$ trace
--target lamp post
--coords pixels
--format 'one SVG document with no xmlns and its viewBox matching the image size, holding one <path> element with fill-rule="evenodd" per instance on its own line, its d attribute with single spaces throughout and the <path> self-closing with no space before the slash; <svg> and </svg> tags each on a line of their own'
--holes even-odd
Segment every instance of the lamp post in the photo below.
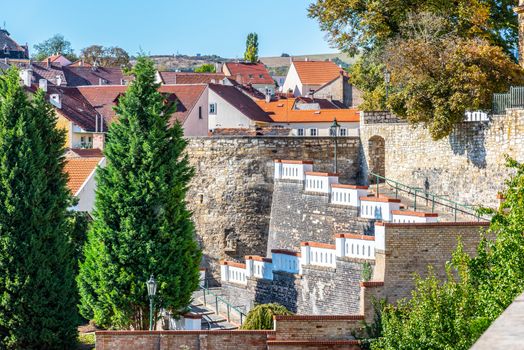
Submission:
<svg viewBox="0 0 524 350">
<path fill-rule="evenodd" d="M 153 329 L 153 317 L 154 299 L 157 289 L 157 283 L 153 275 L 151 275 L 149 280 L 146 282 L 148 295 L 149 296 L 150 304 L 150 322 L 149 330 L 152 331 Z"/>
<path fill-rule="evenodd" d="M 335 118 L 330 128 L 331 132 L 331 134 L 334 138 L 334 173 L 337 173 L 337 145 L 338 147 L 337 141 L 337 137 L 339 132 L 340 126 Z"/>
<path fill-rule="evenodd" d="M 387 104 L 389 89 L 389 87 L 391 76 L 390 72 L 386 68 L 384 72 L 384 80 L 386 84 L 386 102 Z"/>
</svg>

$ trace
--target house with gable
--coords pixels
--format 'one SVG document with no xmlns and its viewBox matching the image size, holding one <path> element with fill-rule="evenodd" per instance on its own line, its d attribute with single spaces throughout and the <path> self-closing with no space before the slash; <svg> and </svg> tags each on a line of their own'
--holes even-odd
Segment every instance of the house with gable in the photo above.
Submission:
<svg viewBox="0 0 524 350">
<path fill-rule="evenodd" d="M 276 86 L 275 82 L 263 63 L 259 62 L 255 63 L 241 62 L 225 62 L 222 67 L 223 72 L 229 79 L 234 80 L 237 84 L 252 88 L 265 95 L 274 95 L 276 90 Z"/>
<path fill-rule="evenodd" d="M 347 107 L 357 107 L 361 102 L 361 92 L 350 84 L 348 74 L 333 62 L 329 61 L 312 61 L 307 60 L 303 61 L 292 61 L 282 89 L 284 93 L 292 92 L 295 97 L 306 97 L 327 99 L 337 101 Z"/>
<path fill-rule="evenodd" d="M 57 53 L 57 54 L 52 55 L 43 60 L 42 59 L 42 63 L 51 63 L 58 64 L 64 66 L 70 65 L 72 63 L 71 61 L 61 54 Z"/>
<path fill-rule="evenodd" d="M 27 44 L 25 45 L 20 45 L 10 37 L 10 33 L 5 29 L 0 29 L 0 59 L 17 60 L 29 60 L 29 52 Z"/>
</svg>

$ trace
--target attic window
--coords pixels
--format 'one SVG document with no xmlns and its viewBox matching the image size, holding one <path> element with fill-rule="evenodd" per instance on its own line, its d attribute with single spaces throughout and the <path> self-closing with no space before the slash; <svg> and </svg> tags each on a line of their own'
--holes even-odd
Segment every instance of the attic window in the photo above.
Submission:
<svg viewBox="0 0 524 350">
<path fill-rule="evenodd" d="M 263 78 L 263 74 L 259 74 L 259 78 Z"/>
<path fill-rule="evenodd" d="M 248 76 L 250 79 L 254 77 L 252 76 L 254 75 L 250 74 Z"/>
<path fill-rule="evenodd" d="M 6 43 L 3 48 L 3 50 L 5 54 L 9 54 L 9 49 Z"/>
</svg>

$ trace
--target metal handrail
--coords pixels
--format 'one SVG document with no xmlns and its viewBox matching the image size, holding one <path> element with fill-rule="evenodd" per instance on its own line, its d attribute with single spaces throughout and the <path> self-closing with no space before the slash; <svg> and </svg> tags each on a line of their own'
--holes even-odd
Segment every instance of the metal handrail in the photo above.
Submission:
<svg viewBox="0 0 524 350">
<path fill-rule="evenodd" d="M 435 205 L 440 205 L 453 210 L 454 216 L 454 221 L 457 222 L 457 216 L 458 212 L 475 217 L 477 221 L 484 220 L 489 221 L 489 218 L 485 218 L 480 216 L 474 206 L 468 205 L 451 200 L 441 195 L 437 195 L 427 191 L 419 187 L 410 186 L 374 173 L 370 172 L 370 175 L 374 177 L 376 181 L 376 192 L 378 197 L 380 191 L 379 186 L 381 179 L 387 185 L 395 189 L 395 197 L 398 198 L 398 192 L 401 191 L 405 192 L 409 195 L 414 193 L 414 201 L 413 205 L 415 212 L 417 209 L 417 194 L 420 193 L 419 198 L 426 200 L 426 206 L 428 202 L 431 198 L 432 206 L 432 212 L 435 212 Z"/>
<path fill-rule="evenodd" d="M 230 314 L 231 310 L 235 311 L 239 314 L 240 320 L 240 325 L 242 325 L 245 318 L 246 318 L 246 314 L 241 310 L 237 307 L 229 303 L 229 302 L 222 298 L 218 295 L 214 293 L 204 285 L 200 285 L 200 289 L 204 292 L 203 293 L 204 304 L 207 305 L 206 294 L 206 293 L 214 297 L 215 301 L 215 314 L 219 315 L 219 302 L 221 302 L 226 305 L 227 309 L 227 320 L 229 323 L 231 319 Z"/>
</svg>

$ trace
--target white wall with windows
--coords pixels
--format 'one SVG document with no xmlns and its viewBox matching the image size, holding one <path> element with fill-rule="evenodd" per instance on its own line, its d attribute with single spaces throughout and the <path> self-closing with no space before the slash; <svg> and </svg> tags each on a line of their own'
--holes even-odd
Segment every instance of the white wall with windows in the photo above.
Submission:
<svg viewBox="0 0 524 350">
<path fill-rule="evenodd" d="M 218 128 L 248 128 L 255 125 L 253 121 L 216 93 L 212 89 L 208 89 L 209 93 L 207 111 L 209 116 L 208 119 L 209 130 L 214 130 Z"/>
<path fill-rule="evenodd" d="M 333 136 L 330 128 L 332 124 L 332 120 L 331 122 L 307 123 L 275 123 L 275 126 L 280 126 L 291 129 L 290 135 L 295 136 L 305 136 L 309 137 L 322 136 Z M 339 122 L 341 128 L 339 129 L 338 136 L 342 137 L 349 136 L 354 137 L 358 137 L 359 122 Z"/>
</svg>

